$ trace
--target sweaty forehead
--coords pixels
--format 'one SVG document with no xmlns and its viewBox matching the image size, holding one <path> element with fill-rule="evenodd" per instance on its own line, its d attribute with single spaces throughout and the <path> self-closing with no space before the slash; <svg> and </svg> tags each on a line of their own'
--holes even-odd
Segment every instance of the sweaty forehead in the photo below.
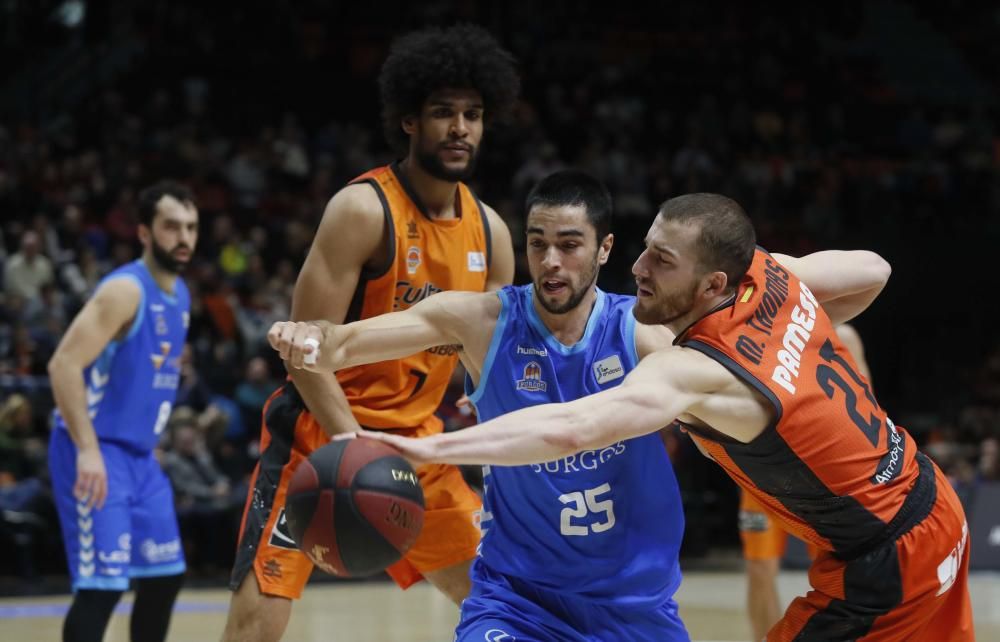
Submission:
<svg viewBox="0 0 1000 642">
<path fill-rule="evenodd" d="M 674 253 L 682 256 L 696 252 L 698 239 L 700 234 L 700 226 L 696 223 L 682 223 L 675 221 L 666 221 L 660 216 L 656 216 L 646 238 L 647 244 L 652 247 L 670 250 Z"/>
</svg>

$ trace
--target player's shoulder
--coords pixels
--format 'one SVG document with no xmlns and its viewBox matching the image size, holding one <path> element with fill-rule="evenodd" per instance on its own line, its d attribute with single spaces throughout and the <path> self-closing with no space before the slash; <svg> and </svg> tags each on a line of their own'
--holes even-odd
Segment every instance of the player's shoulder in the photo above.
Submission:
<svg viewBox="0 0 1000 642">
<path fill-rule="evenodd" d="M 346 185 L 331 197 L 326 206 L 323 217 L 325 224 L 329 223 L 339 226 L 345 226 L 369 223 L 377 223 L 384 219 L 384 208 L 382 200 L 374 187 L 366 182 L 360 182 Z"/>
<path fill-rule="evenodd" d="M 675 336 L 672 331 L 662 325 L 649 325 L 637 322 L 635 323 L 635 342 L 637 355 L 640 359 L 659 350 L 670 348 L 673 344 Z"/>
<path fill-rule="evenodd" d="M 487 221 L 493 231 L 497 229 L 509 232 L 507 224 L 501 215 L 493 208 L 484 202 L 479 200 Z"/>
</svg>

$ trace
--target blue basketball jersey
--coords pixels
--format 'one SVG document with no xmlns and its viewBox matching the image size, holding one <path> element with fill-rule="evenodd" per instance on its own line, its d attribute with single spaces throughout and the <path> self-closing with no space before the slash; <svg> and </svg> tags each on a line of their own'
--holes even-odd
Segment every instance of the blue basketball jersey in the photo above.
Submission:
<svg viewBox="0 0 1000 642">
<path fill-rule="evenodd" d="M 479 555 L 490 568 L 546 589 L 571 593 L 584 598 L 623 606 L 648 607 L 662 603 L 675 592 L 681 577 L 678 561 L 684 521 L 678 486 L 664 446 L 658 433 L 616 443 L 598 451 L 585 451 L 554 461 L 518 467 L 484 466 L 483 538 Z M 573 400 L 620 384 L 636 364 L 634 298 L 599 291 L 582 339 L 573 346 L 564 346 L 550 334 L 534 309 L 532 286 L 508 286 L 497 292 L 503 305 L 476 390 L 467 379 L 467 391 L 481 422 L 528 406 Z"/>
<path fill-rule="evenodd" d="M 88 410 L 99 440 L 114 442 L 135 451 L 148 452 L 155 447 L 170 415 L 180 379 L 180 361 L 189 322 L 190 299 L 186 284 L 178 277 L 173 296 L 161 290 L 142 261 L 138 260 L 113 271 L 102 280 L 102 285 L 110 280 L 123 278 L 132 279 L 140 286 L 142 296 L 132 324 L 125 338 L 110 342 L 96 360 L 84 370 Z M 65 423 L 57 409 L 54 422 L 58 429 L 66 430 Z"/>
</svg>

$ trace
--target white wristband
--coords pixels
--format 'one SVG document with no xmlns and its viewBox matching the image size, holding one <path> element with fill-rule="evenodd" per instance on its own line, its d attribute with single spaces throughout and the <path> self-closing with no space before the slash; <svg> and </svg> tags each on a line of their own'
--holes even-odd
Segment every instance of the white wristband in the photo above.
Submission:
<svg viewBox="0 0 1000 642">
<path fill-rule="evenodd" d="M 313 346 L 313 352 L 304 354 L 303 360 L 305 365 L 315 365 L 319 354 L 319 342 L 316 338 L 309 337 L 303 341 L 304 346 Z"/>
</svg>

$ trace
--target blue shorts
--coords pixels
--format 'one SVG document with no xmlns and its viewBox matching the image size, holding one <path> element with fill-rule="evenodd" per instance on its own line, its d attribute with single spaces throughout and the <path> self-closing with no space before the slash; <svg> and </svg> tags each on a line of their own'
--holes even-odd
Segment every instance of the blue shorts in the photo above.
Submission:
<svg viewBox="0 0 1000 642">
<path fill-rule="evenodd" d="M 109 442 L 99 442 L 107 474 L 108 495 L 103 508 L 89 509 L 74 497 L 77 450 L 65 429 L 54 428 L 50 442 L 49 461 L 55 501 L 61 524 L 73 589 L 127 590 L 130 577 L 156 577 L 183 573 L 186 567 L 175 513 L 173 492 L 166 476 L 152 453 L 138 453 Z"/>
<path fill-rule="evenodd" d="M 463 602 L 455 642 L 604 642 L 610 640 L 627 640 L 631 642 L 689 642 L 690 638 L 678 614 L 676 603 L 671 598 L 655 609 L 637 610 L 575 597 L 570 595 L 537 588 L 531 584 L 493 571 L 477 557 L 471 569 L 472 585 L 470 596 Z"/>
</svg>

